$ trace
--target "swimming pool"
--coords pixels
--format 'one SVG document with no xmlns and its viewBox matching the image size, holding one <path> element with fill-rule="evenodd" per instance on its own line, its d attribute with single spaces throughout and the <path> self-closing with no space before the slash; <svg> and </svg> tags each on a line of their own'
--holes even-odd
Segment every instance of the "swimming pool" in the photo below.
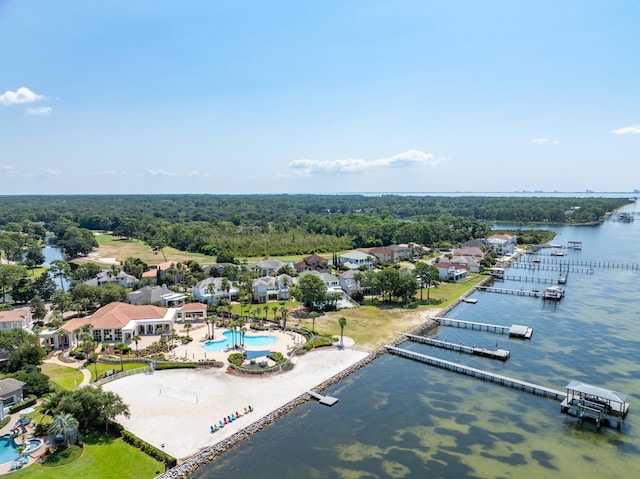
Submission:
<svg viewBox="0 0 640 479">
<path fill-rule="evenodd" d="M 240 333 L 236 332 L 236 342 L 243 342 L 246 347 L 256 347 L 267 346 L 276 343 L 277 339 L 275 336 L 267 335 L 245 335 L 243 340 Z M 206 342 L 202 349 L 207 352 L 213 352 L 220 351 L 233 346 L 233 334 L 231 331 L 227 331 L 223 334 L 223 338 Z"/>
</svg>

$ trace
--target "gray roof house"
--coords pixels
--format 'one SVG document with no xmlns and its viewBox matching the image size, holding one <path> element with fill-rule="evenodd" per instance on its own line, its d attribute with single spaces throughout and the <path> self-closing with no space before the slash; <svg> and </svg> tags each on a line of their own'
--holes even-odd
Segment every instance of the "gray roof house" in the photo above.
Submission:
<svg viewBox="0 0 640 479">
<path fill-rule="evenodd" d="M 279 269 L 288 264 L 278 260 L 274 259 L 266 259 L 253 264 L 249 265 L 249 268 L 257 273 L 259 277 L 268 276 L 272 276 L 276 274 Z"/>
<path fill-rule="evenodd" d="M 92 286 L 102 286 L 109 283 L 113 283 L 123 287 L 131 288 L 140 281 L 136 277 L 128 274 L 123 271 L 121 271 L 115 275 L 110 271 L 106 270 L 97 274 L 95 278 L 85 281 L 85 284 Z"/>
<path fill-rule="evenodd" d="M 6 406 L 10 406 L 23 400 L 23 388 L 26 383 L 16 379 L 9 378 L 0 380 L 0 399 L 2 402 L 2 409 Z"/>
<path fill-rule="evenodd" d="M 252 287 L 253 299 L 260 303 L 264 303 L 270 300 L 286 300 L 290 299 L 291 287 L 296 280 L 289 275 L 283 274 L 276 277 L 270 276 L 264 276 L 253 281 Z"/>
<path fill-rule="evenodd" d="M 230 288 L 227 292 L 222 286 L 223 282 L 227 278 L 217 277 L 209 277 L 198 282 L 193 288 L 192 296 L 201 302 L 208 303 L 217 303 L 220 299 L 225 298 L 237 299 L 240 289 L 231 282 L 229 282 Z"/>
<path fill-rule="evenodd" d="M 341 274 L 339 279 L 339 283 L 343 291 L 350 295 L 357 291 L 361 291 L 362 289 L 359 283 L 355 278 L 355 274 L 363 274 L 357 270 L 347 270 Z"/>
<path fill-rule="evenodd" d="M 175 292 L 170 290 L 164 285 L 162 286 L 146 286 L 130 293 L 127 296 L 127 303 L 138 306 L 145 305 L 159 305 L 167 307 L 179 307 L 183 305 L 186 297 L 184 294 Z"/>
<path fill-rule="evenodd" d="M 352 250 L 344 253 L 340 255 L 338 260 L 341 265 L 355 265 L 356 270 L 360 265 L 365 265 L 372 270 L 374 264 L 376 261 L 375 257 L 367 253 L 360 251 L 356 250 Z M 348 267 L 350 269 L 354 269 L 349 266 Z"/>
</svg>

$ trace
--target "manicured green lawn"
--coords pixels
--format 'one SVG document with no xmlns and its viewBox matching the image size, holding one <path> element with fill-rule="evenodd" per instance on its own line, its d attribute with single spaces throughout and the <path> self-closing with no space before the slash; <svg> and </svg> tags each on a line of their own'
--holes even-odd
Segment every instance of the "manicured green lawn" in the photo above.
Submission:
<svg viewBox="0 0 640 479">
<path fill-rule="evenodd" d="M 95 363 L 87 365 L 87 369 L 91 372 L 91 382 L 94 382 L 96 379 L 96 368 L 98 376 L 99 377 L 106 373 L 109 370 L 113 370 L 116 374 L 121 371 L 121 367 L 119 363 L 117 364 L 108 364 L 97 362 L 99 363 Z M 123 370 L 129 370 L 136 369 L 148 366 L 148 364 L 144 363 L 123 363 Z"/>
<path fill-rule="evenodd" d="M 120 439 L 105 436 L 91 435 L 85 437 L 85 445 L 83 453 L 74 463 L 55 467 L 46 467 L 39 464 L 33 464 L 10 474 L 11 479 L 49 479 L 72 478 L 121 479 L 140 479 L 153 478 L 164 472 L 164 465 Z"/>
<path fill-rule="evenodd" d="M 72 390 L 83 381 L 83 374 L 75 368 L 63 366 L 47 363 L 43 363 L 41 367 L 42 373 L 48 376 L 51 381 L 65 389 Z"/>
</svg>

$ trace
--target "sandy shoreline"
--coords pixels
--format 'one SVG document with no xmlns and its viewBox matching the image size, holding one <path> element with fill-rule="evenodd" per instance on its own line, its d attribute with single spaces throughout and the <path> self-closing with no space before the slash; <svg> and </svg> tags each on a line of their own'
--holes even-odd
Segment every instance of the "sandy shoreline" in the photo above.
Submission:
<svg viewBox="0 0 640 479">
<path fill-rule="evenodd" d="M 305 393 L 366 357 L 368 353 L 351 349 L 330 348 L 325 350 L 319 350 L 294 358 L 295 367 L 290 371 L 273 375 L 257 376 L 234 375 L 218 368 L 166 370 L 123 378 L 104 385 L 104 389 L 119 394 L 130 407 L 131 418 L 118 418 L 119 422 L 135 435 L 172 455 L 182 462 L 195 454 L 224 440 Z M 237 411 L 242 413 L 249 404 L 255 410 L 214 433 L 210 433 L 210 426 Z"/>
</svg>

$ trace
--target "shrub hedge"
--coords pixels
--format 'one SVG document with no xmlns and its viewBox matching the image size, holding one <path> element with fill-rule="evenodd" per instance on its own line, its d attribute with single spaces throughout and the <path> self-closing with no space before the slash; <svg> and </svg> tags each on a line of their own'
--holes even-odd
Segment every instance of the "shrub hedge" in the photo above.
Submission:
<svg viewBox="0 0 640 479">
<path fill-rule="evenodd" d="M 27 407 L 35 405 L 37 401 L 37 396 L 33 395 L 29 395 L 27 399 L 25 399 L 22 401 L 13 405 L 9 408 L 9 412 L 12 414 L 17 412 Z"/>
<path fill-rule="evenodd" d="M 161 461 L 169 468 L 174 468 L 177 464 L 177 459 L 143 440 L 123 428 L 121 431 L 122 437 L 124 441 L 139 449 L 143 452 L 157 460 Z"/>
</svg>

